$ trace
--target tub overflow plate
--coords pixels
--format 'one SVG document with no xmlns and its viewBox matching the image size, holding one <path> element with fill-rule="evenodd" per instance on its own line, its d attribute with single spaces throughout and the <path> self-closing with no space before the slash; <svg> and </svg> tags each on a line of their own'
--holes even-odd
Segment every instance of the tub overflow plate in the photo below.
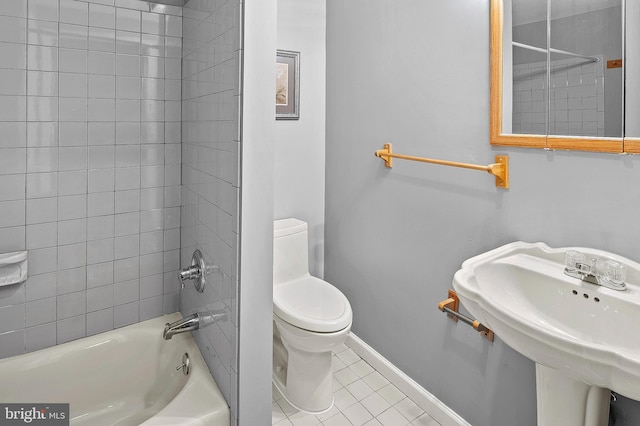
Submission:
<svg viewBox="0 0 640 426">
<path fill-rule="evenodd" d="M 182 357 L 182 363 L 180 366 L 176 367 L 176 371 L 182 369 L 184 375 L 188 375 L 190 372 L 190 362 L 188 353 L 184 353 Z"/>
</svg>

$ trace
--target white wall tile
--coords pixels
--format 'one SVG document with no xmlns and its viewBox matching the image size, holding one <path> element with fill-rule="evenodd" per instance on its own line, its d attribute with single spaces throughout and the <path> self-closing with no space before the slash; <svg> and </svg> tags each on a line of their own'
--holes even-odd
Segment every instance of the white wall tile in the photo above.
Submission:
<svg viewBox="0 0 640 426">
<path fill-rule="evenodd" d="M 86 193 L 81 195 L 61 196 L 60 195 L 58 205 L 58 220 L 66 220 L 83 218 L 87 217 L 87 197 Z"/>
<path fill-rule="evenodd" d="M 109 308 L 103 310 L 92 312 L 87 313 L 86 318 L 87 336 L 89 336 L 107 331 L 112 330 L 114 326 L 113 319 L 113 308 Z"/>
<path fill-rule="evenodd" d="M 27 29 L 27 39 L 29 44 L 48 46 L 58 46 L 58 22 L 42 21 L 29 19 Z"/>
<path fill-rule="evenodd" d="M 81 49 L 88 50 L 88 27 L 80 25 L 66 24 L 61 23 L 59 26 L 59 46 L 64 48 Z"/>
<path fill-rule="evenodd" d="M 32 71 L 27 71 L 27 94 L 34 96 L 58 96 L 58 72 Z"/>
<path fill-rule="evenodd" d="M 86 316 L 85 314 L 57 321 L 56 326 L 57 344 L 61 344 L 84 337 L 86 334 Z"/>
<path fill-rule="evenodd" d="M 170 15 L 166 15 L 165 19 L 166 23 L 165 34 L 169 36 L 178 37 L 182 37 L 182 17 L 174 16 Z"/>
<path fill-rule="evenodd" d="M 0 42 L 0 68 L 23 69 L 27 69 L 27 58 L 26 53 L 27 49 L 25 44 L 8 43 Z"/>
<path fill-rule="evenodd" d="M 28 0 L 28 18 L 33 19 L 53 21 L 58 21 L 58 6 L 59 4 L 58 0 Z"/>
<path fill-rule="evenodd" d="M 112 146 L 90 146 L 88 152 L 88 167 L 91 169 L 96 169 L 113 168 L 115 163 L 115 146 L 111 145 Z"/>
<path fill-rule="evenodd" d="M 16 226 L 14 227 L 10 227 L 0 228 L 0 251 L 5 253 L 9 252 L 22 251 L 26 250 L 25 238 L 26 238 L 26 226 Z"/>
<path fill-rule="evenodd" d="M 82 1 L 68 0 L 60 0 L 59 8 L 60 22 L 80 25 L 84 26 L 88 26 L 88 4 Z"/>
<path fill-rule="evenodd" d="M 137 77 L 131 77 L 118 76 L 116 79 L 116 95 L 118 99 L 141 99 L 141 79 Z"/>
<path fill-rule="evenodd" d="M 47 172 L 56 171 L 58 170 L 58 147 L 46 147 L 44 148 L 27 148 L 27 173 Z"/>
<path fill-rule="evenodd" d="M 107 122 L 103 123 L 99 122 L 89 122 L 88 127 L 88 145 L 113 145 L 115 142 L 115 123 L 111 122 Z M 105 104 L 104 105 L 96 107 L 96 117 L 101 118 L 99 115 L 101 113 L 100 108 L 105 108 Z M 111 114 L 110 105 L 115 103 L 112 101 L 106 105 L 108 109 L 108 113 Z M 99 102 L 90 99 L 89 102 L 90 106 L 94 102 Z"/>
<path fill-rule="evenodd" d="M 80 243 L 86 242 L 87 238 L 87 219 L 80 219 L 61 221 L 57 222 L 58 228 L 58 243 L 61 245 Z M 86 253 L 86 246 L 85 251 Z"/>
<path fill-rule="evenodd" d="M 23 200 L 26 189 L 26 175 L 21 173 L 22 174 L 10 175 L 0 175 L 0 201 L 8 201 Z M 0 155 L 2 155 L 2 150 L 0 150 Z"/>
<path fill-rule="evenodd" d="M 27 90 L 26 79 L 26 71 L 15 69 L 0 69 L 0 94 L 5 95 L 25 95 Z"/>
<path fill-rule="evenodd" d="M 87 193 L 87 170 L 78 170 L 76 171 L 62 171 L 58 173 L 58 192 L 60 196 L 71 195 L 78 195 Z"/>
<path fill-rule="evenodd" d="M 79 170 L 86 171 L 87 167 L 87 147 L 82 146 L 78 147 L 59 147 L 59 171 L 75 171 Z"/>
<path fill-rule="evenodd" d="M 142 32 L 148 34 L 165 35 L 165 16 L 162 14 L 142 12 Z"/>
<path fill-rule="evenodd" d="M 12 0 L 10 1 L 4 1 L 0 3 L 0 15 L 7 16 L 27 18 L 27 0 Z"/>
<path fill-rule="evenodd" d="M 27 116 L 26 109 L 27 102 L 25 96 L 8 96 L 0 95 L 0 122 L 5 121 L 25 121 Z"/>
<path fill-rule="evenodd" d="M 111 29 L 89 27 L 89 36 L 88 40 L 89 50 L 101 51 L 106 52 L 115 52 L 115 30 Z"/>
<path fill-rule="evenodd" d="M 115 98 L 115 91 L 116 85 L 114 76 L 94 75 L 88 75 L 88 96 L 91 98 Z"/>
<path fill-rule="evenodd" d="M 47 248 L 31 250 L 28 253 L 29 273 L 35 275 L 47 273 L 56 271 L 57 267 L 57 247 L 50 248 Z"/>
<path fill-rule="evenodd" d="M 113 191 L 114 189 L 114 169 L 96 169 L 94 170 L 89 170 L 88 192 L 91 193 Z"/>
<path fill-rule="evenodd" d="M 114 192 L 107 192 L 105 193 L 92 193 L 88 194 L 88 204 L 87 211 L 88 217 L 91 217 L 107 215 L 113 215 L 115 210 L 114 203 Z"/>
<path fill-rule="evenodd" d="M 50 323 L 44 324 L 28 328 L 25 331 L 25 346 L 27 352 L 39 350 L 56 345 L 56 325 L 55 321 Z"/>
<path fill-rule="evenodd" d="M 26 173 L 26 148 L 4 148 L 0 150 L 0 174 L 7 174 Z"/>
<path fill-rule="evenodd" d="M 87 264 L 103 263 L 109 261 L 114 261 L 114 238 L 109 238 L 107 239 L 91 241 L 87 242 Z"/>
<path fill-rule="evenodd" d="M 115 217 L 115 235 L 119 237 L 127 235 L 138 234 L 140 233 L 140 212 L 132 212 L 130 213 L 117 214 Z"/>
<path fill-rule="evenodd" d="M 87 265 L 86 260 L 87 250 L 85 241 L 77 244 L 61 245 L 58 248 L 58 270 L 62 270 L 83 267 Z"/>
<path fill-rule="evenodd" d="M 26 123 L 22 122 L 0 122 L 0 149 L 6 148 L 26 147 Z"/>
<path fill-rule="evenodd" d="M 89 4 L 89 26 L 94 27 L 98 27 L 115 29 L 115 8 L 113 7 L 97 4 Z"/>
<path fill-rule="evenodd" d="M 58 99 L 54 97 L 49 97 L 27 96 L 27 121 L 58 121 Z"/>
<path fill-rule="evenodd" d="M 62 72 L 81 73 L 87 73 L 87 51 L 82 50 L 70 49 L 66 49 L 60 48 L 58 53 L 59 55 L 60 68 L 58 69 Z"/>
<path fill-rule="evenodd" d="M 119 76 L 140 77 L 140 57 L 136 55 L 118 54 L 117 59 L 116 74 Z"/>
<path fill-rule="evenodd" d="M 115 105 L 115 99 L 92 99 L 88 99 L 88 120 L 96 122 L 102 121 L 103 122 L 111 122 L 115 121 L 116 110 Z M 89 143 L 91 144 L 92 137 L 91 139 L 92 134 L 90 133 Z M 89 129 L 91 132 L 91 125 Z"/>
<path fill-rule="evenodd" d="M 141 128 L 140 123 L 116 123 L 116 145 L 136 145 L 140 143 L 140 132 Z"/>
<path fill-rule="evenodd" d="M 117 99 L 116 102 L 116 120 L 119 122 L 139 122 L 141 118 L 141 101 L 137 99 L 136 100 L 122 99 Z"/>
<path fill-rule="evenodd" d="M 165 57 L 164 47 L 165 43 L 164 36 L 160 36 L 151 34 L 142 34 L 141 41 L 141 55 L 152 56 Z"/>
<path fill-rule="evenodd" d="M 26 43 L 26 31 L 27 19 L 5 16 L 0 16 L 0 42 L 21 43 Z"/>
<path fill-rule="evenodd" d="M 111 75 L 115 75 L 115 54 L 113 53 L 105 52 L 89 51 L 88 58 L 88 74 Z"/>
<path fill-rule="evenodd" d="M 140 45 L 141 37 L 140 33 L 135 32 L 123 31 L 116 31 L 116 53 L 138 55 L 140 54 Z"/>
<path fill-rule="evenodd" d="M 26 231 L 26 246 L 27 250 L 37 249 L 57 246 L 57 222 L 51 222 L 49 223 L 36 224 L 27 226 Z"/>
<path fill-rule="evenodd" d="M 59 97 L 87 97 L 87 74 L 63 73 L 59 73 Z M 87 121 L 85 120 L 74 120 L 77 121 Z"/>
<path fill-rule="evenodd" d="M 108 309 L 113 307 L 114 303 L 114 287 L 111 285 L 106 285 L 87 290 L 86 299 L 87 308 L 87 312 L 93 312 Z"/>
<path fill-rule="evenodd" d="M 138 188 L 133 190 L 117 190 L 115 193 L 115 213 L 125 213 L 130 212 L 139 211 L 142 203 L 142 193 Z"/>
<path fill-rule="evenodd" d="M 116 8 L 116 28 L 119 30 L 137 32 L 141 31 L 141 11 L 132 10 L 121 8 Z"/>
<path fill-rule="evenodd" d="M 25 317 L 26 321 L 26 327 L 31 327 L 47 323 L 50 323 L 56 320 L 56 297 L 42 299 L 26 303 Z"/>
<path fill-rule="evenodd" d="M 27 193 L 26 191 L 27 198 L 41 198 L 57 196 L 57 173 L 48 173 L 31 173 L 27 174 Z"/>
<path fill-rule="evenodd" d="M 58 48 L 54 47 L 45 46 L 27 45 L 27 69 L 31 70 L 50 71 L 58 71 Z M 63 49 L 60 49 L 60 62 L 65 64 L 66 60 L 62 54 Z"/>
<path fill-rule="evenodd" d="M 117 283 L 114 286 L 114 299 L 113 301 L 115 305 L 120 305 L 133 302 L 139 300 L 140 296 L 140 282 L 139 278 L 134 280 Z"/>
<path fill-rule="evenodd" d="M 130 258 L 120 259 L 114 262 L 114 282 L 120 282 L 128 281 L 139 278 L 139 257 L 135 256 Z"/>
<path fill-rule="evenodd" d="M 87 224 L 87 240 L 90 241 L 109 238 L 114 238 L 114 223 L 117 216 L 111 215 L 104 215 L 106 216 L 89 217 Z"/>
<path fill-rule="evenodd" d="M 87 266 L 87 288 L 92 288 L 104 285 L 112 284 L 114 271 L 113 262 L 109 261 L 110 262 L 105 262 L 96 264 L 92 264 Z"/>
<path fill-rule="evenodd" d="M 73 123 L 70 122 L 66 123 L 59 123 L 59 146 L 76 146 L 87 145 L 87 127 L 88 129 L 87 123 Z"/>
<path fill-rule="evenodd" d="M 49 198 L 39 198 L 27 200 L 26 209 L 26 223 L 31 224 L 55 221 L 57 220 L 57 203 L 58 201 L 56 197 L 51 197 Z"/>
</svg>

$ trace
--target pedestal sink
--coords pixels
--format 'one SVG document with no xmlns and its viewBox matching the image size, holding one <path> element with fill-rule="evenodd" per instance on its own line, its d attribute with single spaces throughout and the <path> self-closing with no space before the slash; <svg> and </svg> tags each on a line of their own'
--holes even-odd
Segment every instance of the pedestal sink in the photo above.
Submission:
<svg viewBox="0 0 640 426">
<path fill-rule="evenodd" d="M 610 389 L 632 399 L 640 400 L 640 264 L 609 252 L 579 247 L 552 248 L 542 243 L 514 242 L 466 260 L 454 275 L 453 285 L 463 306 L 482 323 L 494 331 L 496 336 L 517 351 L 536 362 L 538 426 L 607 426 L 608 420 Z M 587 282 L 565 274 L 565 253 L 570 250 L 581 252 L 596 265 L 610 259 L 626 267 L 626 289 L 619 291 Z"/>
</svg>

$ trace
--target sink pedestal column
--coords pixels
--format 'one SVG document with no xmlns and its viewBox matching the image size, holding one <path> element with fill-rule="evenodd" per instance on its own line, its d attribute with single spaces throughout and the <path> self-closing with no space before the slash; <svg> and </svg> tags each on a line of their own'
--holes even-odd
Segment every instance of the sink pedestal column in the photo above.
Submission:
<svg viewBox="0 0 640 426">
<path fill-rule="evenodd" d="M 561 371 L 541 365 L 536 362 L 537 419 L 537 425 L 542 426 L 602 426 L 608 424 L 610 397 L 610 389 L 591 386 L 566 376 Z"/>
</svg>

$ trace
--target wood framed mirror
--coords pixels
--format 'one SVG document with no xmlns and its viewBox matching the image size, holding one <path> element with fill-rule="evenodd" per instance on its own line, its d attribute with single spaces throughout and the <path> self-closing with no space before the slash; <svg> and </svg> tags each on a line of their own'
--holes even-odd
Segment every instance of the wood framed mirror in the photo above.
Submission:
<svg viewBox="0 0 640 426">
<path fill-rule="evenodd" d="M 629 19 L 640 21 L 640 2 L 626 2 L 622 0 L 588 0 L 577 2 L 570 0 L 491 0 L 491 22 L 490 141 L 491 145 L 617 153 L 640 153 L 640 72 L 637 77 L 627 70 L 640 68 L 640 30 Z"/>
</svg>

